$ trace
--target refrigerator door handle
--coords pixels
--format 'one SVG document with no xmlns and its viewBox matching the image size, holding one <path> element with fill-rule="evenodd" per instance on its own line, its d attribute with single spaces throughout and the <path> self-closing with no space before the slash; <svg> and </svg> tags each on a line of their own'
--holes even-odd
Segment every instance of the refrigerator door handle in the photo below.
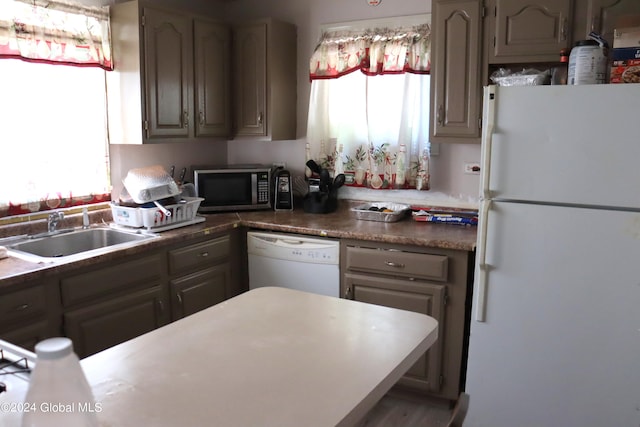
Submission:
<svg viewBox="0 0 640 427">
<path fill-rule="evenodd" d="M 490 176 L 491 158 L 493 137 L 495 121 L 495 107 L 496 85 L 492 85 L 484 87 L 483 110 L 483 118 L 484 128 L 482 138 L 481 167 L 481 187 L 482 191 L 481 198 L 487 200 L 491 198 L 490 187 Z"/>
<path fill-rule="evenodd" d="M 485 322 L 486 314 L 487 275 L 489 268 L 486 262 L 487 236 L 488 218 L 491 207 L 492 201 L 489 199 L 482 201 L 480 207 L 480 216 L 478 226 L 478 251 L 477 255 L 478 271 L 476 293 L 476 300 L 475 305 L 476 309 L 475 318 L 476 322 Z"/>
<path fill-rule="evenodd" d="M 492 142 L 495 120 L 495 106 L 496 86 L 492 85 L 484 87 L 483 110 L 483 122 L 485 125 L 482 137 L 481 169 L 482 173 L 481 180 L 481 187 L 482 191 L 478 226 L 478 239 L 477 260 L 478 270 L 475 308 L 476 306 L 475 320 L 478 322 L 485 322 L 486 310 L 487 276 L 489 267 L 486 263 L 487 233 L 489 211 L 491 207 L 490 172 L 492 146 Z"/>
</svg>

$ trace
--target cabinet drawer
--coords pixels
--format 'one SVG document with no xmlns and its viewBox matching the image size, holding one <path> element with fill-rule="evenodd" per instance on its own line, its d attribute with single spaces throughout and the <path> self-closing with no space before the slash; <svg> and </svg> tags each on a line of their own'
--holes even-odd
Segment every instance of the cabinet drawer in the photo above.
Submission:
<svg viewBox="0 0 640 427">
<path fill-rule="evenodd" d="M 61 279 L 61 293 L 63 305 L 68 306 L 87 300 L 122 291 L 156 286 L 163 272 L 163 266 L 160 254 L 114 265 L 67 278 Z"/>
<path fill-rule="evenodd" d="M 36 286 L 14 292 L 0 296 L 0 324 L 9 323 L 13 321 L 35 317 L 44 313 L 46 306 L 46 298 L 44 286 Z"/>
<path fill-rule="evenodd" d="M 379 273 L 439 281 L 446 281 L 448 278 L 448 257 L 444 255 L 435 255 L 392 250 L 352 247 L 347 247 L 346 262 L 347 269 L 354 271 L 361 271 L 381 274 Z"/>
<path fill-rule="evenodd" d="M 203 267 L 207 267 L 211 265 L 212 261 L 219 260 L 228 257 L 230 250 L 230 241 L 229 236 L 224 236 L 216 239 L 195 244 L 182 248 L 169 251 L 169 270 L 171 274 L 186 270 L 193 270 Z"/>
</svg>

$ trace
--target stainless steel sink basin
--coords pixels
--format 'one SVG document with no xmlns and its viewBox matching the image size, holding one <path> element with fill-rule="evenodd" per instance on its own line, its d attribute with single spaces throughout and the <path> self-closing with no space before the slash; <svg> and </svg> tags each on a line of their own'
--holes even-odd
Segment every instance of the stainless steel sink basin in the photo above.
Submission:
<svg viewBox="0 0 640 427">
<path fill-rule="evenodd" d="M 89 256 L 96 255 L 114 249 L 132 246 L 142 241 L 156 237 L 155 235 L 138 233 L 104 227 L 100 228 L 81 229 L 47 235 L 43 237 L 26 237 L 5 245 L 8 249 L 18 255 L 24 254 L 44 258 L 50 261 L 61 260 L 68 260 L 68 257 L 84 255 Z"/>
</svg>

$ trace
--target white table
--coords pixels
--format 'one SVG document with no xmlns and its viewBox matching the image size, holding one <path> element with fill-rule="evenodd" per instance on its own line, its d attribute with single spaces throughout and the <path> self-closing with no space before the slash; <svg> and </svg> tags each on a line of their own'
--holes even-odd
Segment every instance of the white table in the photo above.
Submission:
<svg viewBox="0 0 640 427">
<path fill-rule="evenodd" d="M 422 314 L 286 289 L 272 287 L 256 289 L 83 360 L 82 365 L 102 411 L 98 416 L 102 426 L 159 426 L 308 427 L 349 426 L 359 421 L 433 343 L 437 337 L 437 321 Z"/>
</svg>

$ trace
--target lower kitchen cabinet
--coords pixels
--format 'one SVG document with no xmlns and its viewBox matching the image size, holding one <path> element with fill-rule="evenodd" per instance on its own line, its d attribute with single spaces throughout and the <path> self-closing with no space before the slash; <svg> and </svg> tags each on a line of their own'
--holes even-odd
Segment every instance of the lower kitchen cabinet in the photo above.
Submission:
<svg viewBox="0 0 640 427">
<path fill-rule="evenodd" d="M 236 235 L 226 234 L 217 237 L 175 248 L 168 251 L 171 302 L 172 320 L 177 320 L 223 301 L 233 295 L 231 256 L 232 242 Z"/>
<path fill-rule="evenodd" d="M 165 293 L 160 286 L 114 298 L 64 313 L 64 322 L 66 334 L 73 341 L 75 351 L 81 359 L 85 357 L 153 330 L 167 323 L 169 307 L 166 301 Z"/>
<path fill-rule="evenodd" d="M 384 277 L 372 277 L 346 273 L 344 279 L 348 292 L 348 297 L 354 300 L 374 304 L 426 314 L 438 320 L 440 330 L 439 335 L 443 334 L 444 318 L 444 306 L 446 291 L 445 285 L 435 285 L 405 280 L 392 279 Z M 408 371 L 402 381 L 406 384 L 437 393 L 440 389 L 440 382 L 442 378 L 441 365 L 442 346 L 443 340 L 438 340 Z"/>
<path fill-rule="evenodd" d="M 170 319 L 170 311 L 168 297 L 166 268 L 163 262 L 164 251 L 159 251 L 151 255 L 116 263 L 107 263 L 92 267 L 84 272 L 61 278 L 60 283 L 61 297 L 63 309 L 63 328 L 65 335 L 73 340 L 75 352 L 82 358 L 150 331 L 168 323 Z"/>
<path fill-rule="evenodd" d="M 230 280 L 230 267 L 228 263 L 224 263 L 186 276 L 184 276 L 170 281 L 172 317 L 175 320 L 188 316 L 227 299 L 227 290 Z"/>
<path fill-rule="evenodd" d="M 206 231 L 198 236 L 178 244 L 163 246 L 141 255 L 87 265 L 46 279 L 0 289 L 0 338 L 25 348 L 33 350 L 36 343 L 49 337 L 66 336 L 72 339 L 75 352 L 82 358 L 143 334 L 228 299 L 248 289 L 248 280 L 246 269 L 246 245 L 245 230 L 237 228 L 220 234 L 211 235 Z"/>
<path fill-rule="evenodd" d="M 422 313 L 435 318 L 439 323 L 438 340 L 409 370 L 397 385 L 451 400 L 456 400 L 460 392 L 466 354 L 467 318 L 470 304 L 467 299 L 472 280 L 473 254 L 465 251 L 419 247 L 349 240 L 341 241 L 341 294 L 344 298 Z"/>
<path fill-rule="evenodd" d="M 50 331 L 50 324 L 45 320 L 33 321 L 17 327 L 15 326 L 0 333 L 0 339 L 27 349 L 33 352 L 35 346 L 38 342 L 54 335 Z"/>
<path fill-rule="evenodd" d="M 43 339 L 60 334 L 59 305 L 59 295 L 56 283 L 44 282 L 25 283 L 16 289 L 0 292 L 0 338 L 17 345 L 33 351 L 35 344 Z"/>
</svg>

